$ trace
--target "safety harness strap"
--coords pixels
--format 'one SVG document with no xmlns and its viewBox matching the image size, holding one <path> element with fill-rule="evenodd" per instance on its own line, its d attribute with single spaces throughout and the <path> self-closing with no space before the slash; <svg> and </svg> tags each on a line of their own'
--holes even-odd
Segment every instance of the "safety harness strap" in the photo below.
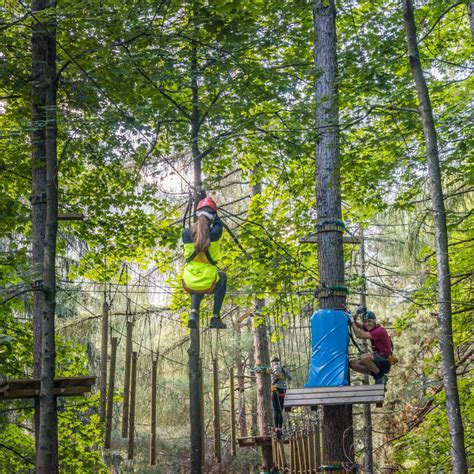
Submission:
<svg viewBox="0 0 474 474">
<path fill-rule="evenodd" d="M 204 253 L 205 253 L 206 257 L 207 258 L 209 263 L 216 266 L 217 264 L 217 262 L 212 258 L 210 254 L 209 249 L 206 249 Z M 186 259 L 186 263 L 189 263 L 195 259 L 199 252 L 195 249 L 191 255 Z"/>
</svg>

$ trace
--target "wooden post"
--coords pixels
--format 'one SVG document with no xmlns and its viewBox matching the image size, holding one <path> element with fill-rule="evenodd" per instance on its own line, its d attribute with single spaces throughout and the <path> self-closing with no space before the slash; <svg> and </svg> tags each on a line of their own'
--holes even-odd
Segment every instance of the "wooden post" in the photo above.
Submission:
<svg viewBox="0 0 474 474">
<path fill-rule="evenodd" d="M 202 465 L 205 465 L 206 455 L 206 439 L 204 429 L 204 397 L 203 374 L 203 362 L 202 358 L 199 358 L 199 383 L 198 387 L 199 391 L 199 419 L 200 441 L 200 461 Z"/>
<path fill-rule="evenodd" d="M 157 377 L 158 357 L 152 361 L 152 376 L 151 399 L 151 426 L 150 449 L 150 465 L 156 465 L 156 414 L 157 392 Z"/>
<path fill-rule="evenodd" d="M 314 446 L 315 453 L 316 459 L 315 457 L 316 467 L 316 471 L 319 471 L 319 469 L 322 463 L 321 458 L 321 448 L 320 431 L 320 427 L 319 425 L 315 425 L 315 448 Z"/>
<path fill-rule="evenodd" d="M 321 441 L 321 464 L 325 464 L 326 462 L 325 450 L 324 448 L 326 440 L 325 437 L 326 437 L 325 432 L 324 425 L 321 425 L 320 439 Z"/>
<path fill-rule="evenodd" d="M 111 445 L 112 416 L 113 412 L 113 402 L 115 379 L 116 358 L 118 342 L 118 337 L 113 337 L 111 341 L 111 356 L 109 374 L 109 378 L 107 398 L 106 424 L 105 439 L 104 448 L 109 449 Z"/>
<path fill-rule="evenodd" d="M 129 428 L 128 437 L 128 459 L 133 459 L 134 453 L 134 448 L 135 414 L 136 390 L 136 382 L 137 362 L 138 354 L 134 351 L 132 354 L 131 377 L 130 404 Z"/>
<path fill-rule="evenodd" d="M 290 473 L 293 473 L 293 470 L 295 466 L 295 451 L 293 447 L 293 434 L 290 434 L 289 444 L 290 446 Z"/>
<path fill-rule="evenodd" d="M 231 439 L 231 456 L 236 456 L 236 423 L 235 404 L 235 400 L 234 377 L 234 369 L 230 367 L 229 372 L 230 399 L 230 417 Z"/>
<path fill-rule="evenodd" d="M 300 466 L 300 470 L 305 473 L 306 467 L 306 458 L 304 448 L 304 440 L 303 433 L 302 429 L 298 429 L 298 458 Z"/>
<path fill-rule="evenodd" d="M 248 437 L 246 414 L 245 399 L 244 390 L 245 392 L 244 369 L 244 363 L 242 355 L 241 330 L 240 325 L 241 319 L 238 317 L 234 325 L 235 345 L 236 346 L 235 353 L 235 360 L 237 381 L 238 393 L 238 422 L 240 437 Z M 244 318 L 248 318 L 247 313 Z"/>
<path fill-rule="evenodd" d="M 363 404 L 364 422 L 364 469 L 367 474 L 373 474 L 373 452 L 372 429 L 371 406 L 370 404 Z M 364 232 L 361 224 L 359 237 L 360 239 L 359 253 L 360 265 L 360 276 L 362 281 L 362 285 L 359 302 L 361 306 L 366 307 L 366 294 L 367 290 L 366 285 L 366 268 Z M 364 385 L 369 385 L 369 377 L 366 373 L 363 377 L 363 381 Z M 363 348 L 365 352 L 368 352 L 368 344 L 366 338 L 363 341 Z"/>
<path fill-rule="evenodd" d="M 282 470 L 285 471 L 287 463 L 286 462 L 286 458 L 284 445 L 283 440 L 280 440 L 282 461 Z"/>
<path fill-rule="evenodd" d="M 301 433 L 300 429 L 297 429 L 296 434 L 296 443 L 297 459 L 297 469 L 303 471 L 302 453 L 301 444 Z"/>
<path fill-rule="evenodd" d="M 277 466 L 276 453 L 276 440 L 273 436 L 272 438 L 272 462 L 274 467 L 279 467 Z"/>
<path fill-rule="evenodd" d="M 123 398 L 122 433 L 122 437 L 127 437 L 127 434 L 129 422 L 129 412 L 130 390 L 130 374 L 132 346 L 133 328 L 133 322 L 127 321 L 126 341 L 125 360 L 124 387 Z"/>
<path fill-rule="evenodd" d="M 307 428 L 306 444 L 306 448 L 308 455 L 308 470 L 311 474 L 313 472 L 315 464 L 315 455 L 313 437 L 314 437 L 313 428 L 310 424 Z"/>
<path fill-rule="evenodd" d="M 106 301 L 104 301 L 103 308 L 102 323 L 101 348 L 100 391 L 100 401 L 99 410 L 100 418 L 101 422 L 104 422 L 106 414 L 106 408 L 107 396 L 106 392 L 107 388 L 107 363 L 108 341 L 109 317 L 109 310 L 108 305 Z"/>
<path fill-rule="evenodd" d="M 218 366 L 218 362 L 216 358 L 213 361 L 213 397 L 214 419 L 214 446 L 215 456 L 217 463 L 221 463 L 221 436 L 220 429 L 221 431 L 220 418 L 219 393 Z"/>
<path fill-rule="evenodd" d="M 303 427 L 301 431 L 302 436 L 301 438 L 301 442 L 303 457 L 304 471 L 306 474 L 307 468 L 308 470 L 309 462 L 307 448 L 307 432 L 306 427 Z"/>
</svg>

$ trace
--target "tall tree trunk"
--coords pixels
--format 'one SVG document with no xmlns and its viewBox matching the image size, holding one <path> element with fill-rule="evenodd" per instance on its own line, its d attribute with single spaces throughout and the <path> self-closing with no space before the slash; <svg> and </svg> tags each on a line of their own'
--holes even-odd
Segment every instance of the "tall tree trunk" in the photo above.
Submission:
<svg viewBox="0 0 474 474">
<path fill-rule="evenodd" d="M 270 375 L 265 372 L 258 372 L 256 375 L 257 401 L 257 419 L 259 436 L 269 436 L 269 427 L 272 426 L 272 409 L 270 385 Z M 261 324 L 254 329 L 254 342 L 255 366 L 270 366 L 270 360 L 267 324 Z M 262 471 L 269 471 L 272 467 L 272 450 L 271 446 L 262 446 Z M 259 314 L 264 305 L 264 300 L 258 298 L 255 302 L 256 313 Z"/>
<path fill-rule="evenodd" d="M 189 362 L 190 417 L 191 431 L 191 473 L 196 474 L 201 472 L 203 460 L 203 428 L 201 420 L 203 419 L 201 393 L 200 389 L 202 376 L 202 369 L 200 363 L 200 336 L 199 329 L 191 329 L 190 344 L 188 351 Z M 195 190 L 194 199 L 196 208 L 199 197 L 198 192 L 202 186 L 202 162 L 199 151 L 199 133 L 200 123 L 198 77 L 199 73 L 197 54 L 198 22 L 197 18 L 198 12 L 197 0 L 194 0 L 192 4 L 193 11 L 194 33 L 194 37 L 191 44 L 191 82 L 192 102 L 191 127 L 191 145 L 193 157 L 194 177 L 194 184 Z"/>
<path fill-rule="evenodd" d="M 374 470 L 373 463 L 373 450 L 372 429 L 371 404 L 363 404 L 364 424 L 364 473 L 373 474 Z M 366 287 L 366 270 L 365 247 L 364 233 L 361 226 L 360 235 L 359 262 L 360 262 L 360 276 L 362 280 L 362 285 L 359 302 L 361 306 L 365 307 L 367 306 L 366 299 L 367 288 Z M 369 375 L 364 373 L 363 380 L 364 385 L 369 385 Z M 363 339 L 363 345 L 364 351 L 368 353 L 368 344 L 366 339 Z"/>
<path fill-rule="evenodd" d="M 452 332 L 451 287 L 449 260 L 448 238 L 444 200 L 442 187 L 437 136 L 428 88 L 425 79 L 420 60 L 416 35 L 416 30 L 412 0 L 403 0 L 404 21 L 410 66 L 414 79 L 419 102 L 419 106 L 426 143 L 426 149 L 434 222 L 438 285 L 438 303 L 439 309 L 438 322 L 440 330 L 440 343 L 443 366 L 443 377 L 446 396 L 446 405 L 453 463 L 453 473 L 467 473 L 467 466 L 464 442 L 464 430 L 460 410 Z"/>
<path fill-rule="evenodd" d="M 55 0 L 48 0 L 42 7 L 50 10 L 48 19 L 41 27 L 46 38 L 45 91 L 45 136 L 46 180 L 46 214 L 44 243 L 43 288 L 44 300 L 42 324 L 41 345 L 41 382 L 39 399 L 40 407 L 40 420 L 37 455 L 36 457 L 37 473 L 53 473 L 58 471 L 57 450 L 57 426 L 56 399 L 53 393 L 55 370 L 55 321 L 56 287 L 56 274 L 55 270 L 58 217 L 57 178 L 57 156 L 56 85 L 56 21 L 54 13 L 56 6 Z"/>
<path fill-rule="evenodd" d="M 33 329 L 34 347 L 33 351 L 34 365 L 33 373 L 35 378 L 41 378 L 41 348 L 42 322 L 44 303 L 44 294 L 41 290 L 43 285 L 44 246 L 46 222 L 46 144 L 45 135 L 46 113 L 46 64 L 47 36 L 42 25 L 33 20 L 32 25 L 32 93 L 31 97 L 32 109 L 32 134 L 31 139 L 32 153 L 32 195 L 31 199 L 32 209 L 32 260 L 31 283 L 34 290 L 33 295 Z M 35 398 L 35 425 L 36 451 L 38 451 L 38 443 L 40 416 L 39 398 Z M 33 12 L 40 12 L 46 8 L 46 0 L 33 0 L 31 7 Z"/>
<path fill-rule="evenodd" d="M 336 26 L 335 21 L 336 14 L 334 0 L 316 0 L 314 4 L 314 23 L 315 37 L 314 54 L 316 70 L 316 125 L 318 134 L 316 148 L 316 174 L 317 218 L 320 223 L 326 220 L 341 220 L 341 213 L 339 146 L 339 130 L 337 74 Z M 352 407 L 347 404 L 342 406 L 325 406 L 323 412 L 325 433 L 324 452 L 326 461 L 347 461 L 347 457 L 354 458 L 350 448 L 353 444 L 352 423 Z M 318 257 L 320 285 L 344 284 L 344 265 L 342 233 L 338 231 L 318 232 Z M 320 299 L 320 309 L 345 308 L 345 297 L 335 295 Z"/>
<path fill-rule="evenodd" d="M 256 372 L 257 399 L 257 423 L 260 437 L 269 435 L 269 427 L 272 426 L 272 407 L 270 387 L 270 376 L 264 372 Z M 270 366 L 270 357 L 267 325 L 263 323 L 254 329 L 254 344 L 255 366 Z M 271 446 L 262 446 L 262 470 L 266 471 L 272 469 L 272 451 Z M 256 314 L 260 314 L 265 302 L 261 299 L 256 299 L 254 303 Z M 261 195 L 261 183 L 259 182 L 252 187 L 252 196 Z M 254 170 L 254 175 L 258 171 L 259 164 L 257 164 Z"/>
</svg>

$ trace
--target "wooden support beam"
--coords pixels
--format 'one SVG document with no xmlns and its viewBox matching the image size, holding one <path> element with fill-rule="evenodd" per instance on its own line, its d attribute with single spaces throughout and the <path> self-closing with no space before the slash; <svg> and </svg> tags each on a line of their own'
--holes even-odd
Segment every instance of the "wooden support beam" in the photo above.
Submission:
<svg viewBox="0 0 474 474">
<path fill-rule="evenodd" d="M 136 385 L 137 363 L 138 354 L 134 351 L 132 354 L 131 377 L 130 402 L 129 424 L 128 439 L 128 458 L 129 460 L 133 459 L 134 455 L 134 445 L 135 423 L 136 392 Z"/>
<path fill-rule="evenodd" d="M 125 360 L 124 383 L 123 401 L 122 430 L 122 437 L 127 438 L 129 420 L 130 385 L 131 358 L 132 350 L 133 322 L 127 320 L 126 341 Z"/>
<path fill-rule="evenodd" d="M 84 214 L 80 213 L 72 212 L 61 212 L 63 213 L 58 213 L 58 221 L 80 221 L 84 220 Z"/>
<path fill-rule="evenodd" d="M 113 400 L 115 384 L 116 354 L 117 355 L 118 337 L 113 337 L 111 341 L 111 356 L 109 372 L 109 376 L 107 398 L 106 421 L 105 435 L 105 439 L 104 448 L 109 449 L 111 445 L 112 417 L 113 413 Z"/>
<path fill-rule="evenodd" d="M 150 465 L 156 465 L 156 414 L 157 392 L 157 376 L 158 358 L 152 361 L 152 375 L 151 398 L 151 425 L 150 448 Z"/>
<path fill-rule="evenodd" d="M 100 376 L 100 394 L 99 413 L 101 422 L 105 422 L 106 410 L 106 404 L 107 400 L 106 396 L 107 386 L 107 369 L 108 341 L 109 319 L 109 310 L 107 302 L 104 302 L 103 307 L 102 321 L 101 348 L 101 358 L 100 365 L 101 363 Z"/>
<path fill-rule="evenodd" d="M 236 456 L 236 423 L 235 404 L 235 400 L 234 377 L 234 369 L 230 367 L 229 372 L 230 399 L 230 417 L 231 439 L 231 456 L 234 457 Z"/>
</svg>

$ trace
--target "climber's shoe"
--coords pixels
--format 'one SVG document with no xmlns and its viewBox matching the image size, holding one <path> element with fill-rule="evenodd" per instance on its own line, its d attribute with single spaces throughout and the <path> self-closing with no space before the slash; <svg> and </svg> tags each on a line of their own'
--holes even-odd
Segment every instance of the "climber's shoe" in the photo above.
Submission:
<svg viewBox="0 0 474 474">
<path fill-rule="evenodd" d="M 195 311 L 191 311 L 187 326 L 190 329 L 197 329 L 198 327 L 198 313 Z"/>
<path fill-rule="evenodd" d="M 219 316 L 213 316 L 210 320 L 209 327 L 212 329 L 226 329 L 227 327 L 225 323 L 223 322 Z"/>
</svg>

